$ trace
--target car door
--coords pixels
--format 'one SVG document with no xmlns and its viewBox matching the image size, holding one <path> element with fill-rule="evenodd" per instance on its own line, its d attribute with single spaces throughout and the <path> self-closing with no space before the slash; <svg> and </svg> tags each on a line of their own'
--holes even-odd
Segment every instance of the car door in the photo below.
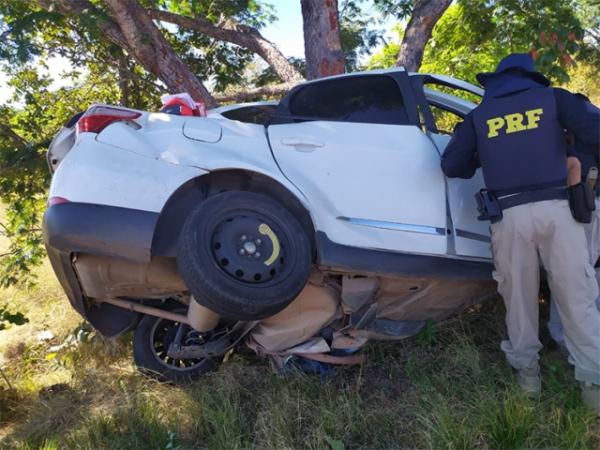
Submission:
<svg viewBox="0 0 600 450">
<path fill-rule="evenodd" d="M 395 76 L 385 73 L 337 77 L 304 84 L 294 90 L 282 102 L 275 116 L 275 123 L 267 128 L 274 156 L 284 175 L 302 191 L 309 202 L 317 229 L 335 243 L 364 248 L 441 255 L 445 255 L 447 249 L 446 198 L 444 177 L 441 172 L 439 156 L 435 147 L 418 126 L 416 108 L 405 72 L 398 72 Z"/>
<path fill-rule="evenodd" d="M 449 242 L 449 252 L 461 256 L 491 259 L 489 222 L 476 220 L 478 215 L 474 196 L 484 185 L 482 172 L 479 168 L 471 179 L 446 178 L 450 220 L 451 238 Z M 420 86 L 426 100 L 432 123 L 427 124 L 428 134 L 442 155 L 451 138 L 455 128 L 462 120 L 476 105 L 472 100 L 476 100 L 483 92 L 478 88 L 458 80 L 453 85 L 453 79 L 448 77 L 440 77 L 440 79 L 430 77 L 428 86 L 435 87 L 437 83 L 460 91 L 452 90 L 453 94 Z M 459 94 L 461 90 L 467 90 L 471 95 L 467 96 Z"/>
</svg>

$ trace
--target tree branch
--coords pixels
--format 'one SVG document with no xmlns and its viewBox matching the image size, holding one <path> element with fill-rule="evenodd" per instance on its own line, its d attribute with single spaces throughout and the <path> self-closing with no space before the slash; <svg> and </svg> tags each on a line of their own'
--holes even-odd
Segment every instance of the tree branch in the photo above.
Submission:
<svg viewBox="0 0 600 450">
<path fill-rule="evenodd" d="M 38 5 L 44 10 L 57 12 L 66 16 L 75 18 L 82 15 L 90 13 L 97 13 L 98 17 L 102 17 L 97 8 L 92 3 L 87 0 L 37 0 Z M 113 43 L 122 48 L 129 50 L 127 42 L 119 27 L 114 21 L 107 18 L 108 19 L 99 19 L 96 23 L 101 32 Z"/>
<path fill-rule="evenodd" d="M 203 84 L 175 52 L 165 37 L 137 0 L 103 0 L 110 12 L 112 17 L 119 26 L 133 55 L 149 70 L 161 79 L 172 92 L 188 92 L 193 98 L 200 99 L 210 108 L 216 106 L 214 99 Z"/>
<path fill-rule="evenodd" d="M 14 144 L 17 148 L 21 149 L 27 146 L 28 142 L 23 138 L 16 133 L 10 126 L 4 123 L 0 123 L 0 135 L 5 137 Z"/>
<path fill-rule="evenodd" d="M 433 28 L 452 2 L 452 0 L 415 0 L 412 14 L 405 31 L 396 65 L 404 67 L 408 71 L 418 71 L 421 65 L 426 45 L 431 37 Z"/>
<path fill-rule="evenodd" d="M 231 93 L 220 94 L 215 96 L 215 99 L 220 102 L 243 102 L 253 100 L 262 97 L 268 97 L 281 96 L 285 94 L 297 84 L 295 83 L 283 83 L 281 84 L 265 86 L 248 90 L 248 89 L 238 91 Z"/>
<path fill-rule="evenodd" d="M 299 82 L 303 80 L 302 76 L 273 43 L 264 38 L 256 28 L 237 23 L 232 20 L 227 20 L 216 25 L 202 17 L 189 17 L 157 9 L 150 9 L 146 11 L 152 19 L 177 25 L 183 28 L 205 34 L 217 40 L 229 42 L 248 49 L 263 58 L 273 69 L 279 78 L 285 82 Z"/>
<path fill-rule="evenodd" d="M 194 98 L 202 99 L 209 108 L 216 105 L 213 98 L 203 84 L 190 70 L 176 54 L 173 49 L 157 27 L 148 16 L 145 9 L 135 0 L 103 0 L 109 9 L 110 18 L 105 17 L 105 14 L 88 0 L 37 0 L 38 5 L 43 9 L 56 12 L 75 19 L 80 16 L 94 12 L 98 18 L 96 23 L 99 29 L 106 38 L 126 51 L 136 59 L 144 69 L 153 74 L 163 82 L 171 92 L 189 92 Z"/>
</svg>

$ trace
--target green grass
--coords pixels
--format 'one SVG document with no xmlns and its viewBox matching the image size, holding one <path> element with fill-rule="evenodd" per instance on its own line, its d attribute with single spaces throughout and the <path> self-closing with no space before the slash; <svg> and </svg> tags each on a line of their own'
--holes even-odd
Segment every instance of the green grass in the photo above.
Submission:
<svg viewBox="0 0 600 450">
<path fill-rule="evenodd" d="M 138 374 L 132 362 L 130 335 L 108 342 L 93 334 L 86 340 L 71 339 L 73 345 L 54 353 L 48 349 L 80 331 L 80 319 L 69 307 L 48 266 L 40 268 L 40 285 L 30 290 L 7 289 L 0 292 L 1 298 L 28 315 L 30 323 L 0 332 L 0 362 L 14 389 L 10 390 L 0 378 L 0 448 L 37 449 L 68 449 L 283 448 L 347 449 L 352 448 L 502 448 L 598 448 L 600 441 L 599 423 L 583 408 L 571 369 L 557 351 L 544 350 L 542 354 L 543 394 L 538 402 L 522 397 L 498 347 L 504 333 L 503 308 L 499 302 L 490 302 L 443 323 L 431 325 L 419 336 L 396 343 L 377 343 L 367 346 L 368 362 L 361 367 L 341 367 L 334 378 L 324 380 L 297 372 L 282 378 L 271 371 L 268 362 L 255 356 L 238 354 L 205 379 L 186 386 L 170 386 L 154 382 Z M 50 329 L 56 336 L 48 342 L 39 342 L 36 337 L 40 331 Z M 542 340 L 548 344 L 548 335 L 542 334 Z"/>
</svg>

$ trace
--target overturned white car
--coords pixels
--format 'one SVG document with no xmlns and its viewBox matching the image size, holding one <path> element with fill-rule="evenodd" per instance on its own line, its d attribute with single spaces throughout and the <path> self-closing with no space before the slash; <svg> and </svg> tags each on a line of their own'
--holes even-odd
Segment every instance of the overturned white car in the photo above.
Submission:
<svg viewBox="0 0 600 450">
<path fill-rule="evenodd" d="M 54 172 L 44 224 L 45 241 L 52 265 L 74 308 L 104 335 L 115 335 L 135 327 L 134 352 L 137 364 L 146 372 L 171 380 L 192 379 L 214 366 L 220 355 L 241 342 L 248 332 L 253 348 L 281 355 L 329 327 L 333 331 L 317 345 L 300 347 L 302 353 L 355 346 L 371 337 L 395 339 L 416 333 L 427 319 L 439 319 L 494 292 L 488 225 L 478 221 L 473 195 L 484 185 L 480 175 L 470 180 L 447 180 L 440 170 L 440 157 L 456 123 L 476 105 L 449 90 L 481 95 L 481 89 L 453 78 L 391 70 L 349 74 L 304 83 L 292 89 L 282 101 L 237 105 L 212 110 L 205 119 L 95 105 L 70 121 L 54 140 L 48 152 L 49 167 Z"/>
</svg>

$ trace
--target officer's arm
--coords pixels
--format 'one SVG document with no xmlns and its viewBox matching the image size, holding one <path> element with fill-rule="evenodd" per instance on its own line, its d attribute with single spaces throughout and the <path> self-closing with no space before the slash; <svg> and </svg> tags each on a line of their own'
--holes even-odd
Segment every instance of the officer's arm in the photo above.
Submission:
<svg viewBox="0 0 600 450">
<path fill-rule="evenodd" d="M 577 157 L 571 156 L 567 158 L 567 172 L 568 170 L 567 185 L 570 186 L 574 186 L 582 181 L 582 168 L 581 163 Z"/>
<path fill-rule="evenodd" d="M 447 177 L 470 178 L 474 175 L 476 170 L 480 165 L 479 161 L 476 155 L 476 135 L 471 115 L 469 114 L 461 124 L 456 128 L 455 133 L 448 145 L 443 155 L 441 164 L 442 170 Z"/>
<path fill-rule="evenodd" d="M 555 88 L 554 93 L 557 104 L 558 113 L 558 117 L 561 124 L 567 131 L 573 133 L 578 142 L 582 142 L 584 151 L 594 152 L 598 152 L 600 145 L 600 109 L 595 106 L 584 97 L 573 94 L 563 89 Z"/>
</svg>

